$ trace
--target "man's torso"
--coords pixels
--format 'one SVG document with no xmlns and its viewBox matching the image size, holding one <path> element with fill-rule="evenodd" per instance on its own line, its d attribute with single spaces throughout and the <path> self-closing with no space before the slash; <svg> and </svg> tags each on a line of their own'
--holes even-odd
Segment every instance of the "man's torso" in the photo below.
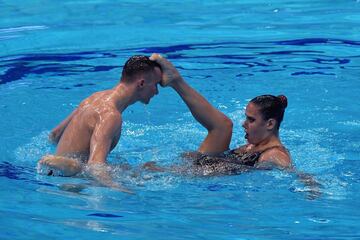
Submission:
<svg viewBox="0 0 360 240">
<path fill-rule="evenodd" d="M 58 143 L 56 154 L 62 156 L 66 156 L 76 158 L 80 158 L 86 162 L 89 156 L 91 140 L 95 127 L 99 124 L 107 124 L 101 121 L 101 117 L 109 113 L 121 114 L 112 103 L 110 97 L 111 89 L 106 91 L 98 92 L 85 99 L 79 106 L 77 111 L 65 129 Z M 116 133 L 112 143 L 111 150 L 115 147 L 120 137 L 120 132 Z"/>
</svg>

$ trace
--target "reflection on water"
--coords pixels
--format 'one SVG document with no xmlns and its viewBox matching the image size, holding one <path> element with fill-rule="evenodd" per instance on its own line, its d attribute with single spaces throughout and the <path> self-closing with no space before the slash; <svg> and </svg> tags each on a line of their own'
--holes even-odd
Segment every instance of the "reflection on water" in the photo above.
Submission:
<svg viewBox="0 0 360 240">
<path fill-rule="evenodd" d="M 179 62 L 179 69 L 198 71 L 205 70 L 238 69 L 244 70 L 236 77 L 252 76 L 259 72 L 264 73 L 286 71 L 293 76 L 306 75 L 322 75 L 335 76 L 339 69 L 359 69 L 359 55 L 350 51 L 360 45 L 360 42 L 340 39 L 320 39 L 300 39 L 284 41 L 264 42 L 223 42 L 207 44 L 199 44 L 177 45 L 165 47 L 152 47 L 140 49 L 125 49 L 108 51 L 94 51 L 54 54 L 38 53 L 23 55 L 2 56 L 0 66 L 4 73 L 0 75 L 1 83 L 11 82 L 25 78 L 30 74 L 35 75 L 49 74 L 49 76 L 70 76 L 87 72 L 96 72 L 109 71 L 115 69 L 120 71 L 121 65 L 98 65 L 100 58 L 104 62 L 108 59 L 120 59 L 126 57 L 130 52 L 141 54 L 162 53 L 175 62 Z M 352 53 L 345 55 L 341 52 L 332 52 L 334 48 L 343 48 Z"/>
</svg>

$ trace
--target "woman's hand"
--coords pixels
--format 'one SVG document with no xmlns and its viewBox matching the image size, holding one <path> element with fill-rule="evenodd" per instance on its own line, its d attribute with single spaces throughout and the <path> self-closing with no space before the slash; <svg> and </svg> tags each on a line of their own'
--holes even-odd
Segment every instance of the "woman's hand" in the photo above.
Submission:
<svg viewBox="0 0 360 240">
<path fill-rule="evenodd" d="M 160 55 L 161 54 L 153 53 L 150 58 L 150 60 L 157 62 L 161 67 L 162 73 L 162 80 L 160 83 L 161 87 L 170 86 L 175 82 L 183 80 L 180 74 L 176 68 L 174 67 L 172 63 L 165 58 Z"/>
</svg>

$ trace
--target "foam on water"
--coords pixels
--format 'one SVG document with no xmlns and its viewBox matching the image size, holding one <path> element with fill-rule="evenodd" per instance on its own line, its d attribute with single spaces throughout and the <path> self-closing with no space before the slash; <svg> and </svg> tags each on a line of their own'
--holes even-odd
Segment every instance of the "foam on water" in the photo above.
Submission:
<svg viewBox="0 0 360 240">
<path fill-rule="evenodd" d="M 44 155 L 52 153 L 54 150 L 54 146 L 52 146 L 49 142 L 48 137 L 49 131 L 46 131 L 42 132 L 29 140 L 31 141 L 23 146 L 19 146 L 14 152 L 15 158 L 18 163 L 26 165 L 33 165 L 35 161 L 39 160 Z"/>
</svg>

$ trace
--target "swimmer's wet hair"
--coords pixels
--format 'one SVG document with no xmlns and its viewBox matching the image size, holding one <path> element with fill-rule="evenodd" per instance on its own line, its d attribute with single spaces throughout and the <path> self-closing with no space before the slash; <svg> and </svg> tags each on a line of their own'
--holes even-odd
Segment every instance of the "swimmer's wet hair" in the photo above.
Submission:
<svg viewBox="0 0 360 240">
<path fill-rule="evenodd" d="M 136 55 L 131 57 L 126 61 L 126 62 L 123 68 L 122 73 L 122 80 L 125 79 L 130 79 L 137 74 L 142 73 L 143 73 L 154 70 L 155 67 L 159 67 L 161 69 L 160 65 L 154 61 L 151 61 L 148 56 Z"/>
<path fill-rule="evenodd" d="M 277 128 L 278 130 L 283 119 L 285 110 L 288 104 L 287 99 L 287 97 L 283 95 L 276 96 L 270 95 L 262 95 L 254 98 L 250 101 L 250 102 L 254 104 L 260 108 L 260 111 L 264 120 L 267 120 L 271 118 L 277 120 Z"/>
</svg>

